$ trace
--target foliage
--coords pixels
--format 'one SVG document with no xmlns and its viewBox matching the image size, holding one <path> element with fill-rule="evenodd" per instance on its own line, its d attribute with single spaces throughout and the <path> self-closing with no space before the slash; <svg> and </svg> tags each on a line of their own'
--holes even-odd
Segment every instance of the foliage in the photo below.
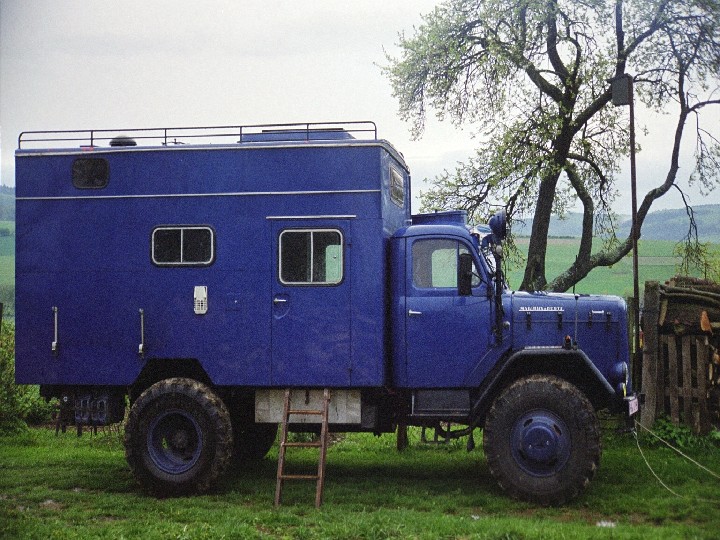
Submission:
<svg viewBox="0 0 720 540">
<path fill-rule="evenodd" d="M 15 385 L 14 354 L 14 345 L 15 331 L 13 325 L 3 322 L 0 331 L 0 433 L 15 432 L 26 428 L 26 423 L 37 424 L 48 421 L 53 407 L 40 396 L 38 386 Z"/>
<path fill-rule="evenodd" d="M 0 283 L 0 301 L 3 305 L 3 320 L 10 320 L 14 319 L 15 311 L 15 289 L 14 284 L 10 284 Z M 0 256 L 0 263 L 1 265 L 4 259 Z"/>
<path fill-rule="evenodd" d="M 709 449 L 715 446 L 720 447 L 720 441 L 717 430 L 705 437 L 694 434 L 688 426 L 674 424 L 669 418 L 662 416 L 656 420 L 652 430 L 655 435 L 676 447 L 684 450 L 689 449 Z M 654 440 L 652 444 L 661 445 L 664 444 L 658 440 Z"/>
<path fill-rule="evenodd" d="M 681 275 L 688 275 L 695 274 L 695 270 L 702 277 L 711 281 L 720 282 L 720 251 L 714 244 L 702 242 L 690 243 L 685 242 L 676 244 L 674 251 L 674 255 L 679 256 L 680 262 L 677 267 L 677 273 Z"/>
<path fill-rule="evenodd" d="M 388 57 L 386 72 L 400 105 L 400 117 L 411 122 L 414 135 L 421 136 L 428 108 L 456 123 L 475 125 L 481 142 L 475 155 L 454 171 L 441 174 L 423 197 L 423 209 L 464 208 L 479 222 L 498 204 L 505 206 L 513 220 L 533 214 L 533 228 L 521 289 L 567 290 L 596 267 L 613 265 L 632 249 L 631 236 L 620 240 L 611 204 L 617 193 L 615 181 L 620 162 L 629 154 L 629 133 L 624 111 L 610 106 L 612 95 L 608 81 L 634 70 L 635 97 L 653 110 L 667 112 L 671 106 L 676 109 L 676 131 L 665 180 L 645 195 L 638 210 L 638 221 L 641 225 L 653 202 L 675 186 L 684 129 L 690 118 L 695 119 L 697 167 L 691 179 L 707 193 L 715 187 L 720 163 L 720 144 L 701 124 L 700 112 L 706 107 L 720 105 L 717 95 L 720 66 L 720 7 L 716 0 L 690 0 L 686 2 L 602 0 L 585 1 L 567 0 L 447 0 L 424 18 L 424 23 L 409 37 L 400 35 L 401 58 Z M 583 207 L 582 236 L 575 261 L 549 283 L 545 264 L 549 221 L 552 214 L 562 215 L 578 199 Z M 592 243 L 597 236 L 603 237 L 600 249 Z"/>
</svg>

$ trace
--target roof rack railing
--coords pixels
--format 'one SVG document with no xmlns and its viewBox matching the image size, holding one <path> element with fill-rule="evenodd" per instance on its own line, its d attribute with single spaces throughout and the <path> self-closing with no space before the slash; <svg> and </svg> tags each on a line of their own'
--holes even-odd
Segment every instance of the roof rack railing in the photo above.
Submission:
<svg viewBox="0 0 720 540">
<path fill-rule="evenodd" d="M 120 139 L 126 142 L 131 139 L 140 145 L 151 145 L 166 146 L 180 144 L 199 144 L 256 142 L 265 140 L 280 141 L 316 141 L 337 139 L 339 133 L 348 134 L 354 138 L 377 139 L 377 127 L 373 121 L 350 121 L 348 122 L 321 122 L 194 127 L 150 128 L 72 130 L 26 131 L 19 134 L 18 141 L 18 149 L 61 148 L 76 144 L 81 147 L 90 148 L 101 146 L 111 146 L 112 141 Z"/>
</svg>

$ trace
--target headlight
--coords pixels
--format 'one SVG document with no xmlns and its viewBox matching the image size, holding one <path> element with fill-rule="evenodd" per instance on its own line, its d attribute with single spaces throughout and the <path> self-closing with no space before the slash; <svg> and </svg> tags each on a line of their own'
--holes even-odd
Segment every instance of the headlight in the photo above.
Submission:
<svg viewBox="0 0 720 540">
<path fill-rule="evenodd" d="M 629 368 L 627 362 L 620 362 L 622 363 L 615 364 L 612 370 L 611 376 L 614 382 L 621 382 L 626 386 L 629 382 Z"/>
</svg>

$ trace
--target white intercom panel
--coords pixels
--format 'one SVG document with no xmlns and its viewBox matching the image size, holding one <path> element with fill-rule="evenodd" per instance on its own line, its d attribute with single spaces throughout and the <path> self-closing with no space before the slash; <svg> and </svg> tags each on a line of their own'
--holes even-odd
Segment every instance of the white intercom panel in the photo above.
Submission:
<svg viewBox="0 0 720 540">
<path fill-rule="evenodd" d="M 207 286 L 194 286 L 194 314 L 206 314 L 208 309 Z"/>
</svg>

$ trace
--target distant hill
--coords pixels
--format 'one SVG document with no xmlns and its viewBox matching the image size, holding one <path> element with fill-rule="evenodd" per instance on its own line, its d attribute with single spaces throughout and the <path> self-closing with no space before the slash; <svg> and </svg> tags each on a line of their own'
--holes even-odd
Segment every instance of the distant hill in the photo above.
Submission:
<svg viewBox="0 0 720 540">
<path fill-rule="evenodd" d="M 679 209 L 661 210 L 649 213 L 644 221 L 642 229 L 642 238 L 650 240 L 665 240 L 680 241 L 687 234 L 689 222 L 685 208 Z M 700 241 L 707 242 L 720 243 L 720 204 L 694 206 L 694 211 Z M 582 222 L 582 213 L 567 213 L 566 219 L 560 219 L 554 216 L 551 218 L 549 236 L 558 237 L 580 237 Z M 513 233 L 519 236 L 529 236 L 532 229 L 532 219 L 527 219 L 523 225 L 517 223 L 513 223 Z M 619 236 L 628 236 L 631 226 L 631 216 L 620 216 Z"/>
<path fill-rule="evenodd" d="M 687 233 L 690 222 L 685 209 L 662 210 L 649 213 L 644 221 L 642 229 L 642 238 L 651 239 L 680 241 Z M 720 243 L 720 204 L 693 206 L 695 220 L 697 224 L 698 234 L 700 241 Z M 625 235 L 629 234 L 631 227 L 631 221 L 629 217 L 621 226 L 621 233 Z"/>
</svg>

